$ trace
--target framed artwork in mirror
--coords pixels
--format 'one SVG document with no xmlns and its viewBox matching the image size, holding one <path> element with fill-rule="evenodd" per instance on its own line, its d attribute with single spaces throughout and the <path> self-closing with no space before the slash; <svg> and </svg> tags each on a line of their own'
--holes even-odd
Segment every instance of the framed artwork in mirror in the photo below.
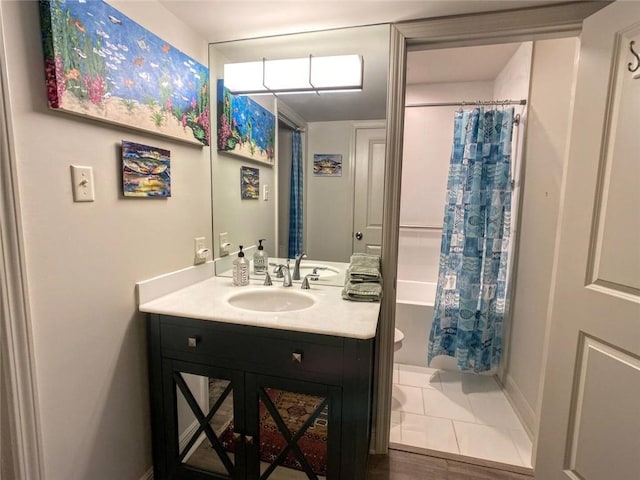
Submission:
<svg viewBox="0 0 640 480">
<path fill-rule="evenodd" d="M 224 85 L 223 79 L 219 79 L 217 83 L 217 113 L 218 151 L 269 164 L 275 164 L 275 133 L 276 123 L 274 114 L 248 96 L 240 95 L 233 95 Z"/>
<path fill-rule="evenodd" d="M 335 177 L 342 176 L 342 154 L 314 154 L 313 159 L 313 172 L 314 176 Z"/>
<path fill-rule="evenodd" d="M 202 146 L 209 145 L 210 136 L 208 68 L 172 46 L 102 0 L 40 0 L 40 15 L 46 77 L 47 97 L 50 108 L 175 139 Z"/>
<path fill-rule="evenodd" d="M 122 161 L 123 193 L 124 197 L 141 197 L 154 198 L 171 196 L 170 151 L 150 146 L 122 140 Z"/>
<path fill-rule="evenodd" d="M 259 199 L 259 169 L 250 167 L 243 166 L 240 171 L 241 189 L 241 197 L 244 201 L 246 199 L 255 200 Z"/>
</svg>

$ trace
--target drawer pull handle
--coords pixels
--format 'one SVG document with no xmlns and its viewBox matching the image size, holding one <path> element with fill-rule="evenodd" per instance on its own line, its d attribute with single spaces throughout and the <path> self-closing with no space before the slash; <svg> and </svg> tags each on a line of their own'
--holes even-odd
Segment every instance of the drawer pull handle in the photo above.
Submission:
<svg viewBox="0 0 640 480">
<path fill-rule="evenodd" d="M 197 337 L 189 337 L 187 343 L 188 347 L 193 348 L 197 347 L 198 339 Z"/>
<path fill-rule="evenodd" d="M 242 434 L 234 431 L 233 434 L 233 441 L 237 443 L 241 441 Z"/>
<path fill-rule="evenodd" d="M 246 434 L 245 439 L 246 444 L 251 445 L 253 445 L 254 441 L 254 440 L 253 436 L 249 435 L 247 435 Z"/>
<path fill-rule="evenodd" d="M 302 362 L 303 357 L 303 353 L 301 352 L 293 352 L 292 355 L 292 361 L 295 363 L 301 364 Z"/>
</svg>

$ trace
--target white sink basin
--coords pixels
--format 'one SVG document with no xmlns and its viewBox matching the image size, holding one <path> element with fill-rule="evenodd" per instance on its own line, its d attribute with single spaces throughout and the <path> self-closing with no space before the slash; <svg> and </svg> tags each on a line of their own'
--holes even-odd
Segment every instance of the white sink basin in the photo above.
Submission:
<svg viewBox="0 0 640 480">
<path fill-rule="evenodd" d="M 321 264 L 309 263 L 304 263 L 300 265 L 300 275 L 303 279 L 306 275 L 314 273 L 315 269 L 318 276 L 320 280 L 330 279 L 340 274 L 339 270 L 329 266 Z"/>
<path fill-rule="evenodd" d="M 286 312 L 302 310 L 312 307 L 315 303 L 313 297 L 298 291 L 281 288 L 277 289 L 265 287 L 264 289 L 239 292 L 230 296 L 226 301 L 232 306 L 241 309 L 262 312 Z"/>
</svg>

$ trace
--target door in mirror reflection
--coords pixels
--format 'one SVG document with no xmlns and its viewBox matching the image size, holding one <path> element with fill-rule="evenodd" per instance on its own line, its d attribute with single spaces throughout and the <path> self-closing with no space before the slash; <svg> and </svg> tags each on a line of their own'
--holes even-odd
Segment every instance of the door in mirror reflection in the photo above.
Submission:
<svg viewBox="0 0 640 480">
<path fill-rule="evenodd" d="M 340 439 L 337 429 L 340 407 L 336 390 L 327 386 L 251 375 L 247 382 L 247 401 L 257 401 L 248 408 L 247 420 L 249 430 L 256 428 L 253 435 L 247 437 L 247 453 L 256 452 L 258 467 L 253 463 L 247 470 L 257 470 L 255 477 L 261 480 L 324 480 L 328 478 L 337 478 L 339 466 L 335 461 Z M 255 478 L 250 472 L 249 478 Z"/>
<path fill-rule="evenodd" d="M 356 132 L 356 157 L 355 182 L 353 232 L 353 252 L 374 254 L 381 255 L 382 233 L 383 202 L 385 163 L 386 135 L 386 128 L 358 128 Z"/>
</svg>

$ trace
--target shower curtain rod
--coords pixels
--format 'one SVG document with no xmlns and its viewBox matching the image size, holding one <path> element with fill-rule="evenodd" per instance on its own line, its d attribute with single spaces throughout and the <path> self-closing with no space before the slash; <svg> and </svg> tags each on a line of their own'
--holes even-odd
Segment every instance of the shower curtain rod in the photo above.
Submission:
<svg viewBox="0 0 640 480">
<path fill-rule="evenodd" d="M 482 100 L 474 101 L 450 102 L 441 102 L 423 103 L 409 104 L 405 105 L 405 108 L 422 107 L 429 107 L 452 106 L 459 106 L 461 107 L 469 105 L 469 106 L 496 105 L 498 106 L 503 105 L 526 105 L 527 101 L 524 99 L 520 100 L 496 100 L 480 101 Z"/>
<path fill-rule="evenodd" d="M 291 120 L 285 115 L 281 112 L 279 112 L 278 115 L 278 120 L 281 121 L 286 125 L 292 129 L 299 132 L 304 133 L 305 129 L 301 127 L 298 126 L 295 122 Z"/>
</svg>

